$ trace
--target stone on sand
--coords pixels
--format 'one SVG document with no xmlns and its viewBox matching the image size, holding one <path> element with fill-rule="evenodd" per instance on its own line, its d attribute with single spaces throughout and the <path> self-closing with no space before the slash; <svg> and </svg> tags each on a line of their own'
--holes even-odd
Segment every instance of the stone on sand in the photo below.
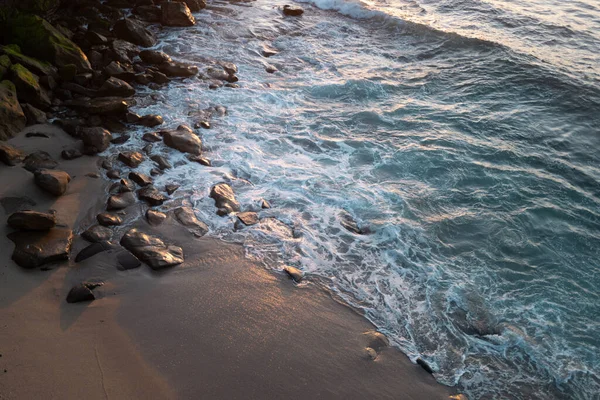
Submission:
<svg viewBox="0 0 600 400">
<path fill-rule="evenodd" d="M 69 258 L 73 235 L 71 229 L 61 228 L 54 228 L 47 231 L 24 231 L 14 232 L 8 235 L 8 238 L 16 244 L 11 258 L 20 266 L 26 268 L 34 268 L 52 262 L 66 260 Z"/>
<path fill-rule="evenodd" d="M 35 172 L 35 182 L 37 186 L 49 193 L 55 196 L 61 196 L 66 192 L 68 183 L 70 182 L 71 178 L 66 172 L 62 171 L 54 170 L 43 169 Z"/>
<path fill-rule="evenodd" d="M 45 231 L 55 227 L 56 223 L 56 218 L 55 214 L 49 213 L 45 213 L 29 210 L 24 210 L 22 211 L 18 211 L 10 215 L 7 221 L 7 223 L 11 228 L 19 230 Z"/>
<path fill-rule="evenodd" d="M 184 262 L 183 250 L 179 247 L 165 244 L 160 238 L 149 235 L 134 228 L 128 231 L 123 237 L 119 243 L 139 259 L 149 265 L 152 269 L 156 270 L 180 264 Z"/>
</svg>

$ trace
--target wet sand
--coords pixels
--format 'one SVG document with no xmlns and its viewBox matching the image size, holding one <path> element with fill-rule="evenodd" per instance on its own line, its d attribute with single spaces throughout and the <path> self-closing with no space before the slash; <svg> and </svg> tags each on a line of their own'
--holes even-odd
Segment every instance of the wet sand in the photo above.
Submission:
<svg viewBox="0 0 600 400">
<path fill-rule="evenodd" d="M 0 226 L 0 399 L 110 399 L 148 398 L 153 399 L 271 399 L 278 398 L 367 399 L 447 399 L 453 390 L 443 385 L 397 350 L 373 340 L 374 327 L 353 309 L 336 301 L 324 290 L 311 281 L 298 287 L 284 274 L 271 272 L 244 258 L 242 247 L 208 238 L 197 239 L 171 217 L 162 226 L 150 227 L 142 217 L 134 225 L 184 248 L 186 263 L 162 272 L 154 272 L 144 265 L 134 270 L 121 271 L 116 268 L 115 251 L 103 252 L 77 264 L 73 261 L 77 252 L 88 244 L 79 237 L 75 239 L 70 261 L 46 265 L 44 269 L 24 270 L 10 259 L 14 244 L 5 236 L 10 230 L 3 222 Z M 37 204 L 31 208 L 39 211 L 56 210 L 59 222 L 79 232 L 91 224 L 96 214 L 105 208 L 107 181 L 84 176 L 87 172 L 98 173 L 98 157 L 83 157 L 77 160 L 62 161 L 59 167 L 73 175 L 67 194 L 57 199 L 46 195 L 33 184 L 33 175 L 20 167 L 0 166 L 0 198 L 26 196 Z M 32 127 L 53 135 L 53 139 L 16 137 L 8 142 L 28 152 L 39 149 L 47 150 L 58 162 L 60 150 L 72 145 L 73 139 L 54 127 Z M 70 287 L 85 280 L 101 280 L 106 284 L 95 290 L 96 300 L 89 303 L 67 304 L 65 299 Z M 4 222 L 12 210 L 0 206 L 0 220 Z M 366 347 L 373 347 L 378 351 L 369 353 Z"/>
</svg>

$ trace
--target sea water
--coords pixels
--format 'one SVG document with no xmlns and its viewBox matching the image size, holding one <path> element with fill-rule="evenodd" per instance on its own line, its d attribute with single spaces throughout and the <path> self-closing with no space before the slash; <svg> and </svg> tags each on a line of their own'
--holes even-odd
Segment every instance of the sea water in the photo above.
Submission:
<svg viewBox="0 0 600 400">
<path fill-rule="evenodd" d="M 440 383 L 455 385 L 472 399 L 599 399 L 600 376 L 600 5 L 597 1 L 513 0 L 376 0 L 372 1 L 312 0 L 301 5 L 307 10 L 301 18 L 283 17 L 279 9 L 286 2 L 259 0 L 252 2 L 213 2 L 197 16 L 196 26 L 161 30 L 158 48 L 178 60 L 203 66 L 215 59 L 237 63 L 240 88 L 209 90 L 207 82 L 194 78 L 173 82 L 161 91 L 139 90 L 146 99 L 134 111 L 163 115 L 166 127 L 194 123 L 198 111 L 217 105 L 227 106 L 227 116 L 213 118 L 211 129 L 199 131 L 213 167 L 177 162 L 184 156 L 162 146 L 159 151 L 171 158 L 176 167 L 156 179 L 157 185 L 176 182 L 183 186 L 174 196 L 191 203 L 216 237 L 243 242 L 248 255 L 273 269 L 289 263 L 306 272 L 309 282 L 322 282 L 358 308 L 413 361 L 420 357 L 432 366 Z M 244 209 L 260 211 L 261 224 L 235 231 L 232 217 L 217 218 L 209 187 L 221 181 L 230 182 Z M 351 232 L 340 223 L 347 218 L 354 219 L 364 234 Z M 265 44 L 280 52 L 269 59 L 260 54 Z M 141 147 L 140 135 L 120 147 Z M 261 198 L 271 203 L 272 209 L 260 210 Z M 265 66 L 274 65 L 280 72 L 268 74 Z"/>
</svg>

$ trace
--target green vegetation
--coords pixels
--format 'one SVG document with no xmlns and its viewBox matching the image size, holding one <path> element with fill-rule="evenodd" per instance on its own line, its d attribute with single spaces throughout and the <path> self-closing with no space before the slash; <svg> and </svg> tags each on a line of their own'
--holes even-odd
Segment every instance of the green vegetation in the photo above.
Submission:
<svg viewBox="0 0 600 400">
<path fill-rule="evenodd" d="M 26 68 L 20 64 L 15 64 L 10 67 L 11 72 L 16 80 L 24 83 L 33 88 L 39 87 L 38 78 Z"/>
</svg>

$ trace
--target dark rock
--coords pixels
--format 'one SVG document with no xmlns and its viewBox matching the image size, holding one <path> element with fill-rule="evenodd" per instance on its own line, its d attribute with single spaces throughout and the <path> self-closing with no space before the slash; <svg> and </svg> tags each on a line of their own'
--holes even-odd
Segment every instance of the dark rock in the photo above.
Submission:
<svg viewBox="0 0 600 400">
<path fill-rule="evenodd" d="M 171 57 L 163 52 L 158 51 L 154 50 L 144 50 L 139 53 L 139 55 L 142 61 L 148 64 L 159 65 L 163 63 L 172 61 Z"/>
<path fill-rule="evenodd" d="M 145 133 L 141 139 L 147 142 L 153 143 L 157 142 L 162 141 L 162 138 L 156 133 Z"/>
<path fill-rule="evenodd" d="M 123 221 L 122 220 L 119 216 L 114 214 L 108 213 L 102 213 L 97 215 L 97 219 L 100 224 L 104 226 L 114 226 L 121 225 Z"/>
<path fill-rule="evenodd" d="M 27 132 L 25 135 L 25 137 L 30 138 L 35 138 L 33 137 L 42 138 L 50 138 L 50 136 L 42 132 Z"/>
<path fill-rule="evenodd" d="M 101 252 L 108 250 L 111 248 L 109 243 L 100 241 L 101 242 L 96 242 L 91 244 L 80 251 L 77 255 L 75 259 L 76 263 L 83 261 Z"/>
<path fill-rule="evenodd" d="M 119 38 L 125 40 L 143 47 L 153 47 L 156 43 L 156 37 L 149 30 L 145 28 L 143 24 L 130 18 L 125 18 L 116 22 L 113 28 L 113 33 Z"/>
<path fill-rule="evenodd" d="M 101 45 L 106 44 L 108 43 L 108 39 L 104 36 L 96 32 L 88 30 L 85 34 L 85 39 L 92 45 Z"/>
<path fill-rule="evenodd" d="M 113 114 L 125 114 L 128 110 L 128 105 L 122 98 L 104 97 L 87 100 L 70 100 L 65 102 L 65 105 L 92 114 L 106 115 Z"/>
<path fill-rule="evenodd" d="M 154 186 L 151 185 L 144 187 L 137 191 L 138 198 L 146 202 L 152 206 L 157 206 L 161 205 L 168 199 L 165 195 L 159 192 Z"/>
<path fill-rule="evenodd" d="M 116 189 L 117 193 L 121 193 L 132 192 L 136 189 L 135 188 L 134 182 L 128 179 L 121 179 L 119 183 L 117 184 L 116 185 Z"/>
<path fill-rule="evenodd" d="M 34 180 L 38 187 L 55 196 L 60 196 L 66 192 L 68 183 L 70 182 L 71 178 L 66 172 L 62 171 L 43 169 L 35 171 Z"/>
<path fill-rule="evenodd" d="M 72 81 L 75 76 L 77 73 L 77 67 L 73 64 L 68 64 L 59 68 L 59 74 L 60 78 L 64 81 Z"/>
<path fill-rule="evenodd" d="M 386 336 L 379 332 L 375 331 L 368 331 L 363 334 L 367 342 L 367 347 L 373 349 L 377 353 L 381 352 L 385 348 L 389 346 L 389 341 Z"/>
<path fill-rule="evenodd" d="M 135 172 L 131 172 L 129 175 L 129 179 L 130 179 L 134 182 L 143 187 L 152 184 L 152 178 L 147 175 L 141 173 Z"/>
<path fill-rule="evenodd" d="M 104 83 L 100 88 L 98 92 L 99 96 L 105 96 L 128 97 L 135 95 L 135 89 L 130 85 L 126 82 L 111 75 Z"/>
<path fill-rule="evenodd" d="M 199 163 L 200 164 L 206 166 L 211 166 L 211 163 L 209 159 L 202 157 L 198 155 L 188 155 L 187 157 L 190 161 Z"/>
<path fill-rule="evenodd" d="M 150 175 L 153 176 L 157 176 L 162 174 L 162 171 L 158 169 L 154 168 L 153 167 L 150 171 Z"/>
<path fill-rule="evenodd" d="M 288 5 L 284 5 L 283 10 L 284 15 L 289 16 L 298 16 L 303 15 L 304 11 L 301 7 L 297 6 Z"/>
<path fill-rule="evenodd" d="M 152 269 L 156 270 L 180 264 L 184 262 L 183 251 L 180 247 L 166 245 L 161 239 L 146 234 L 136 229 L 130 229 L 123 237 L 120 242 L 122 246 L 131 252 L 139 259 L 149 265 Z"/>
<path fill-rule="evenodd" d="M 166 191 L 168 195 L 172 195 L 180 186 L 181 185 L 173 184 L 167 184 L 165 187 L 165 191 Z"/>
<path fill-rule="evenodd" d="M 164 73 L 168 77 L 188 77 L 195 76 L 199 70 L 197 66 L 172 61 L 163 63 L 159 66 L 160 72 Z M 182 4 L 180 3 L 171 3 L 174 4 Z"/>
<path fill-rule="evenodd" d="M 26 118 L 18 100 L 15 85 L 9 81 L 2 81 L 0 84 L 0 140 L 6 140 L 12 137 L 21 131 L 26 125 Z"/>
<path fill-rule="evenodd" d="M 26 117 L 27 123 L 28 126 L 38 124 L 44 124 L 47 122 L 47 118 L 46 113 L 40 110 L 29 104 L 23 104 L 22 107 L 24 113 Z"/>
<path fill-rule="evenodd" d="M 142 150 L 147 154 L 147 155 L 151 153 L 153 148 L 153 144 L 152 143 L 148 143 L 150 144 L 145 145 Z"/>
<path fill-rule="evenodd" d="M 197 218 L 192 208 L 190 207 L 180 207 L 176 209 L 175 208 L 174 213 L 177 219 L 181 224 L 190 229 L 193 234 L 198 237 L 204 236 L 209 230 L 208 226 Z"/>
<path fill-rule="evenodd" d="M 278 71 L 278 70 L 275 66 L 271 65 L 266 65 L 265 67 L 265 71 L 268 73 L 274 73 Z"/>
<path fill-rule="evenodd" d="M 135 75 L 135 82 L 141 85 L 149 85 L 152 81 L 152 75 L 144 73 L 140 73 Z"/>
<path fill-rule="evenodd" d="M 232 189 L 228 184 L 224 183 L 220 183 L 212 187 L 209 197 L 214 198 L 216 206 L 222 214 L 228 214 L 232 212 L 236 212 L 240 211 L 240 205 L 235 196 Z"/>
<path fill-rule="evenodd" d="M 236 215 L 239 221 L 241 221 L 244 225 L 249 226 L 257 224 L 259 221 L 257 213 L 253 212 L 241 212 L 243 213 L 239 213 Z"/>
<path fill-rule="evenodd" d="M 107 210 L 118 210 L 126 208 L 135 203 L 135 196 L 130 192 L 126 192 L 116 195 L 110 196 L 107 203 Z"/>
<path fill-rule="evenodd" d="M 197 12 L 205 8 L 206 8 L 206 1 L 204 0 L 184 0 L 184 2 L 192 12 Z"/>
<path fill-rule="evenodd" d="M 131 137 L 129 134 L 123 134 L 118 137 L 112 139 L 111 142 L 113 144 L 122 144 L 127 142 Z"/>
<path fill-rule="evenodd" d="M 44 231 L 55 227 L 56 223 L 56 215 L 49 213 L 45 213 L 28 210 L 21 211 L 18 211 L 10 215 L 7 221 L 7 223 L 11 228 L 19 230 Z"/>
<path fill-rule="evenodd" d="M 96 97 L 98 91 L 84 87 L 79 84 L 72 82 L 64 82 L 61 84 L 61 88 L 63 89 L 71 92 L 77 94 L 87 97 Z"/>
<path fill-rule="evenodd" d="M 303 279 L 303 273 L 298 269 L 294 267 L 290 266 L 284 266 L 284 270 L 296 283 L 300 283 Z"/>
<path fill-rule="evenodd" d="M 157 71 L 154 71 L 150 74 L 151 78 L 152 82 L 153 82 L 160 85 L 160 84 L 164 84 L 170 82 L 170 80 L 166 75 L 162 73 Z"/>
<path fill-rule="evenodd" d="M 173 168 L 170 162 L 164 157 L 160 155 L 154 155 L 150 157 L 153 161 L 157 163 L 158 167 L 162 170 Z"/>
<path fill-rule="evenodd" d="M 141 265 L 141 261 L 130 252 L 126 250 L 124 250 L 118 253 L 117 253 L 116 257 L 118 262 L 118 266 L 120 270 L 128 270 L 137 268 Z"/>
<path fill-rule="evenodd" d="M 24 160 L 24 168 L 31 172 L 34 172 L 40 169 L 52 169 L 57 168 L 58 164 L 47 152 L 43 151 L 37 151 L 26 156 Z"/>
<path fill-rule="evenodd" d="M 180 151 L 197 155 L 201 154 L 202 147 L 202 143 L 199 137 L 195 135 L 189 126 L 181 125 L 176 130 L 168 131 L 164 131 L 163 137 L 164 143 L 168 146 Z"/>
<path fill-rule="evenodd" d="M 207 121 L 201 121 L 197 123 L 197 127 L 205 129 L 210 129 L 211 127 L 210 123 Z"/>
<path fill-rule="evenodd" d="M 5 58 L 3 58 L 3 70 L 5 75 L 10 68 L 11 62 L 15 64 L 20 64 L 40 77 L 47 76 L 51 77 L 53 79 L 58 77 L 57 69 L 51 65 L 29 56 L 22 54 L 18 46 L 12 45 L 0 46 L 0 53 L 6 54 L 2 57 L 7 57 L 11 60 L 7 63 Z M 52 89 L 54 88 L 48 87 Z"/>
<path fill-rule="evenodd" d="M 113 179 L 120 179 L 120 174 L 118 170 L 109 170 L 106 175 L 108 178 Z"/>
<path fill-rule="evenodd" d="M 142 20 L 149 22 L 155 23 L 156 22 L 160 22 L 162 16 L 162 12 L 159 6 L 151 5 L 140 5 L 133 8 L 132 13 Z"/>
<path fill-rule="evenodd" d="M 94 172 L 90 172 L 90 173 L 85 174 L 85 176 L 91 178 L 95 179 L 99 179 L 100 177 L 100 175 L 99 174 Z"/>
<path fill-rule="evenodd" d="M 77 74 L 73 79 L 73 80 L 76 84 L 84 86 L 89 85 L 93 77 L 93 73 L 83 73 L 81 74 Z"/>
<path fill-rule="evenodd" d="M 261 201 L 261 208 L 264 209 L 270 209 L 271 207 L 270 203 L 267 200 L 263 199 Z"/>
<path fill-rule="evenodd" d="M 142 118 L 137 114 L 135 113 L 130 111 L 125 116 L 125 120 L 129 123 L 136 123 Z"/>
<path fill-rule="evenodd" d="M 100 127 L 94 127 L 90 128 L 79 128 L 79 135 L 83 142 L 84 146 L 84 153 L 92 155 L 92 154 L 96 154 L 105 150 L 108 148 L 113 138 L 111 133 L 107 130 Z"/>
<path fill-rule="evenodd" d="M 211 83 L 209 85 L 209 89 L 214 90 L 219 88 L 223 86 L 223 83 L 220 81 L 211 81 Z"/>
<path fill-rule="evenodd" d="M 232 83 L 228 83 L 224 85 L 225 87 L 232 88 L 237 88 L 241 87 L 237 84 Z"/>
<path fill-rule="evenodd" d="M 113 163 L 111 159 L 106 158 L 102 160 L 101 165 L 102 168 L 108 170 L 113 169 Z"/>
<path fill-rule="evenodd" d="M 434 372 L 430 365 L 427 362 L 420 358 L 419 357 L 416 361 L 416 363 L 420 366 L 427 372 L 431 374 L 435 373 Z"/>
<path fill-rule="evenodd" d="M 118 156 L 118 160 L 122 162 L 128 166 L 132 168 L 136 168 L 138 166 L 143 162 L 144 158 L 143 154 L 139 152 L 125 151 L 127 152 L 121 152 Z"/>
<path fill-rule="evenodd" d="M 143 115 L 138 122 L 138 124 L 144 126 L 148 127 L 152 127 L 163 124 L 163 118 L 159 115 Z"/>
<path fill-rule="evenodd" d="M 61 152 L 61 157 L 66 160 L 72 160 L 78 158 L 82 156 L 82 154 L 79 150 L 75 149 L 66 149 Z"/>
<path fill-rule="evenodd" d="M 94 243 L 98 242 L 109 241 L 112 237 L 112 230 L 104 226 L 99 225 L 95 225 L 82 232 L 81 237 L 87 241 Z"/>
<path fill-rule="evenodd" d="M 85 282 L 74 286 L 69 292 L 66 299 L 67 303 L 74 303 L 91 301 L 95 300 L 95 296 L 92 291 L 95 288 L 102 284 L 90 283 Z"/>
<path fill-rule="evenodd" d="M 63 228 L 56 228 L 43 232 L 28 231 L 20 232 L 13 232 L 7 237 L 15 243 L 15 248 L 12 255 L 12 259 L 20 266 L 26 268 L 34 268 L 51 262 L 64 260 L 68 259 L 73 237 L 71 230 Z"/>
<path fill-rule="evenodd" d="M 159 225 L 167 218 L 166 214 L 161 212 L 149 209 L 146 213 L 146 218 L 149 224 L 154 226 Z"/>
<path fill-rule="evenodd" d="M 188 7 L 185 3 L 173 2 L 162 2 L 161 5 L 162 14 L 161 19 L 162 24 L 166 26 L 178 26 L 180 27 L 191 26 L 195 24 L 195 19 L 191 13 L 190 9 Z"/>
<path fill-rule="evenodd" d="M 22 161 L 25 157 L 25 153 L 11 145 L 7 143 L 0 142 L 0 161 L 5 164 L 9 166 L 13 166 Z M 0 126 L 0 132 L 1 130 L 1 124 Z"/>
<path fill-rule="evenodd" d="M 32 104 L 39 108 L 46 109 L 52 104 L 49 97 L 45 90 L 39 84 L 39 77 L 31 72 L 20 64 L 13 64 L 10 68 L 11 79 L 15 86 L 17 93 L 17 97 L 20 102 Z"/>
<path fill-rule="evenodd" d="M 139 47 L 127 41 L 123 40 L 114 40 L 112 44 L 112 48 L 115 56 L 116 61 L 123 63 L 131 63 L 133 58 L 140 53 Z"/>
</svg>

